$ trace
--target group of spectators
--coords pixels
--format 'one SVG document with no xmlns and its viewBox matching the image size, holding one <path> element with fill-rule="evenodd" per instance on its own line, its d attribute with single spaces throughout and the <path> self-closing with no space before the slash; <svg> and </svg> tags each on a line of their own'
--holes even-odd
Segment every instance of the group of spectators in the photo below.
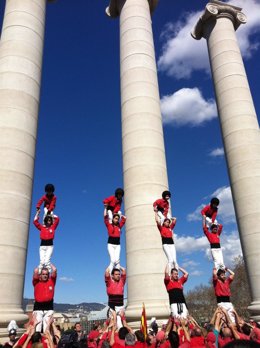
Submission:
<svg viewBox="0 0 260 348">
<path fill-rule="evenodd" d="M 260 325 L 256 322 L 252 321 L 246 322 L 234 311 L 235 323 L 231 322 L 229 314 L 224 309 L 218 307 L 215 312 L 210 322 L 200 326 L 192 316 L 188 316 L 187 319 L 174 319 L 170 317 L 167 323 L 162 324 L 160 328 L 154 317 L 146 334 L 141 330 L 134 331 L 126 321 L 125 316 L 122 314 L 122 321 L 123 325 L 119 330 L 112 319 L 108 319 L 103 325 L 95 325 L 88 335 L 83 332 L 81 324 L 77 323 L 72 330 L 68 330 L 61 334 L 60 326 L 56 326 L 52 318 L 49 318 L 48 324 L 44 333 L 36 332 L 37 322 L 36 317 L 33 317 L 25 333 L 19 338 L 16 337 L 16 330 L 12 328 L 9 332 L 9 341 L 5 343 L 4 348 L 111 348 L 120 348 L 130 346 L 137 348 L 178 348 L 202 347 L 209 348 L 220 347 L 218 348 L 229 347 L 260 347 Z"/>
</svg>

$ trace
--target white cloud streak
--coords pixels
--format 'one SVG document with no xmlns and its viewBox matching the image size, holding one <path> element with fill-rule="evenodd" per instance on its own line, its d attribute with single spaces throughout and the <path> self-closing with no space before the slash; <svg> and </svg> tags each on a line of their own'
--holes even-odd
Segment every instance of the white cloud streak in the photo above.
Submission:
<svg viewBox="0 0 260 348">
<path fill-rule="evenodd" d="M 178 79 L 182 78 L 187 79 L 191 77 L 193 71 L 201 70 L 209 73 L 209 63 L 206 44 L 206 40 L 202 39 L 198 41 L 193 39 L 190 34 L 202 12 L 193 12 L 186 14 L 185 19 L 182 19 L 176 23 L 169 23 L 166 28 L 162 36 L 166 41 L 163 47 L 162 53 L 158 61 L 159 70 L 164 72 L 168 75 L 172 76 Z M 236 6 L 242 7 L 243 11 L 246 15 L 248 20 L 246 25 L 241 25 L 237 31 L 237 36 L 242 55 L 246 58 L 250 58 L 259 46 L 259 39 L 254 38 L 254 41 L 251 41 L 252 35 L 256 33 L 260 30 L 260 2 L 256 0 L 236 0 Z M 233 3 L 233 1 L 228 1 L 228 3 Z"/>
<path fill-rule="evenodd" d="M 211 157 L 223 157 L 224 155 L 224 149 L 222 148 L 217 148 L 213 150 L 209 153 L 210 158 Z"/>
<path fill-rule="evenodd" d="M 213 197 L 218 197 L 220 201 L 220 203 L 218 211 L 218 219 L 219 221 L 220 219 L 223 224 L 235 223 L 236 222 L 234 209 L 231 191 L 230 187 L 228 187 L 224 186 L 219 188 L 210 195 L 211 199 Z M 200 212 L 203 207 L 205 207 L 203 203 L 196 208 L 194 212 L 188 214 L 187 219 L 189 221 L 197 221 L 202 220 L 202 217 Z"/>
<path fill-rule="evenodd" d="M 173 124 L 179 126 L 189 125 L 192 126 L 198 126 L 217 117 L 217 111 L 215 102 L 213 99 L 205 100 L 202 95 L 198 88 L 182 88 L 176 92 L 171 95 L 164 96 L 161 100 L 161 109 L 163 117 L 163 122 L 166 124 Z"/>
<path fill-rule="evenodd" d="M 67 282 L 74 282 L 74 279 L 70 277 L 63 276 L 59 278 L 60 281 Z"/>
</svg>

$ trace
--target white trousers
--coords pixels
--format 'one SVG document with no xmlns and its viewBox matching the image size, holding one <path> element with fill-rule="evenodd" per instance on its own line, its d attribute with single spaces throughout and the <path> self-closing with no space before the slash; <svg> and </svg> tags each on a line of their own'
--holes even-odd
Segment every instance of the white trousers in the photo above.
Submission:
<svg viewBox="0 0 260 348">
<path fill-rule="evenodd" d="M 205 222 L 208 229 L 210 229 L 212 224 L 212 219 L 210 217 L 206 217 L 206 222 Z M 215 219 L 214 222 L 214 224 L 218 224 L 217 219 Z"/>
<path fill-rule="evenodd" d="M 211 248 L 211 252 L 214 264 L 214 266 L 217 270 L 220 269 L 225 269 L 225 267 L 223 257 L 222 249 L 220 248 Z"/>
<path fill-rule="evenodd" d="M 109 267 L 110 273 L 112 272 L 113 268 L 121 269 L 120 268 L 120 254 L 121 246 L 119 245 L 112 244 L 108 243 L 107 246 L 108 251 L 110 258 L 110 263 Z"/>
<path fill-rule="evenodd" d="M 158 215 L 160 219 L 161 224 L 162 226 L 165 219 L 167 216 L 168 219 L 171 219 L 171 216 L 169 212 L 168 212 L 166 217 L 165 217 L 161 211 L 158 211 L 157 214 Z"/>
<path fill-rule="evenodd" d="M 168 268 L 170 273 L 172 268 L 176 268 L 178 271 L 178 266 L 176 258 L 176 251 L 175 244 L 163 244 L 163 249 L 168 261 Z"/>
<path fill-rule="evenodd" d="M 39 274 L 43 267 L 49 268 L 48 269 L 50 273 L 51 270 L 51 257 L 53 253 L 53 245 L 49 246 L 40 246 L 39 252 L 40 258 L 40 263 L 38 267 L 39 271 Z"/>
<path fill-rule="evenodd" d="M 113 213 L 111 210 L 107 210 L 107 212 L 110 225 L 111 224 L 113 219 L 113 215 L 116 213 Z M 119 210 L 116 214 L 120 214 L 119 215 L 121 219 L 122 212 L 120 211 Z"/>
<path fill-rule="evenodd" d="M 109 309 L 109 318 L 111 318 L 115 315 L 116 317 L 116 321 L 118 331 L 122 326 L 123 328 L 123 325 L 122 320 L 120 314 L 125 311 L 123 310 L 125 309 L 124 306 L 115 306 L 115 310 L 114 310 L 110 308 Z"/>
<path fill-rule="evenodd" d="M 230 302 L 220 302 L 219 304 L 218 302 L 218 307 L 223 308 L 226 310 L 229 316 L 231 321 L 233 322 L 231 323 L 235 323 L 236 322 L 234 312 L 234 308 L 232 303 Z"/>
<path fill-rule="evenodd" d="M 174 318 L 181 318 L 186 319 L 188 315 L 189 315 L 188 310 L 185 303 L 174 303 L 170 305 L 171 312 L 171 316 Z"/>
<path fill-rule="evenodd" d="M 45 332 L 48 325 L 50 319 L 54 312 L 53 310 L 35 310 L 37 311 L 33 311 L 33 313 L 36 317 L 36 321 L 37 323 L 35 331 L 37 332 Z M 43 328 L 43 331 L 42 330 Z"/>
</svg>

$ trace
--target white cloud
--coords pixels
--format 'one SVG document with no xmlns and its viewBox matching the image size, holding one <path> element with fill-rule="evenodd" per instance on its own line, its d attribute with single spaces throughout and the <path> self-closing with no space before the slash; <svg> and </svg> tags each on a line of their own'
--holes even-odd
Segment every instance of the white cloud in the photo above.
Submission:
<svg viewBox="0 0 260 348">
<path fill-rule="evenodd" d="M 59 278 L 60 281 L 67 282 L 74 282 L 74 279 L 70 277 L 63 276 Z"/>
<path fill-rule="evenodd" d="M 220 203 L 218 211 L 218 218 L 217 218 L 221 223 L 225 224 L 234 223 L 236 222 L 234 209 L 231 191 L 230 187 L 228 187 L 224 186 L 219 188 L 210 195 L 211 199 L 213 197 L 218 197 L 220 201 Z M 187 219 L 189 221 L 197 221 L 202 220 L 201 214 L 200 212 L 204 205 L 203 203 L 196 208 L 194 212 L 188 214 Z"/>
<path fill-rule="evenodd" d="M 161 102 L 161 109 L 163 117 L 163 122 L 166 124 L 170 124 L 170 123 L 181 126 L 186 125 L 197 126 L 202 124 L 205 122 L 217 117 L 217 111 L 215 102 L 213 99 L 205 100 L 202 95 L 198 88 L 183 88 L 170 95 L 162 97 Z"/>
<path fill-rule="evenodd" d="M 190 254 L 195 253 L 193 252 L 201 251 L 206 249 L 208 245 L 208 241 L 206 237 L 204 236 L 197 238 L 196 238 L 192 236 L 184 236 L 178 237 L 178 235 L 175 235 L 175 237 L 177 253 Z"/>
<path fill-rule="evenodd" d="M 202 221 L 201 211 L 205 205 L 203 204 L 199 205 L 195 210 L 195 211 L 187 215 L 187 220 L 190 221 L 200 221 L 200 220 Z"/>
<path fill-rule="evenodd" d="M 158 66 L 160 71 L 165 71 L 168 75 L 173 76 L 178 79 L 185 78 L 190 78 L 191 74 L 193 70 L 209 70 L 209 59 L 208 61 L 206 42 L 203 40 L 197 41 L 192 38 L 190 33 L 198 19 L 200 15 L 200 12 L 194 12 L 187 15 L 185 20 L 177 22 L 176 24 L 168 25 L 165 35 L 167 36 L 167 40 L 163 47 L 163 51 L 158 61 Z"/>
<path fill-rule="evenodd" d="M 214 157 L 220 157 L 224 156 L 224 149 L 222 148 L 217 148 L 213 150 L 209 153 L 209 156 Z"/>
<path fill-rule="evenodd" d="M 195 268 L 200 265 L 199 264 L 199 263 L 193 260 L 191 260 L 187 259 L 182 262 L 182 267 L 187 268 Z"/>
<path fill-rule="evenodd" d="M 186 14 L 185 18 L 174 24 L 168 24 L 162 36 L 166 39 L 161 56 L 159 57 L 158 64 L 159 70 L 166 72 L 168 75 L 173 76 L 178 79 L 185 78 L 189 78 L 194 70 L 203 70 L 209 73 L 209 62 L 206 44 L 206 40 L 202 39 L 198 41 L 193 39 L 190 34 L 198 20 L 203 10 L 200 12 L 193 12 Z M 237 31 L 238 40 L 242 54 L 246 58 L 250 58 L 255 50 L 257 50 L 259 46 L 259 42 L 255 37 L 254 42 L 250 41 L 253 35 L 260 30 L 260 2 L 257 0 L 236 0 L 236 5 L 242 7 L 243 11 L 246 15 L 248 20 L 246 24 L 239 27 Z M 233 3 L 233 0 L 228 2 Z"/>
<path fill-rule="evenodd" d="M 204 272 L 200 270 L 195 270 L 189 273 L 191 274 L 189 275 L 194 276 L 201 276 Z"/>
<path fill-rule="evenodd" d="M 203 252 L 205 256 L 208 260 L 213 262 L 210 248 L 209 243 L 206 237 L 204 236 L 197 238 L 191 236 L 179 237 L 175 236 L 176 247 L 178 255 L 187 255 L 192 254 L 196 252 Z M 237 231 L 228 232 L 224 229 L 221 235 L 221 245 L 223 253 L 225 263 L 228 267 L 232 267 L 234 259 L 242 254 L 241 246 L 239 237 Z M 186 269 L 189 270 L 191 275 L 198 276 L 202 274 L 201 267 L 199 263 L 192 260 L 187 259 L 182 262 L 182 266 Z M 197 269 L 200 268 L 200 270 Z"/>
</svg>

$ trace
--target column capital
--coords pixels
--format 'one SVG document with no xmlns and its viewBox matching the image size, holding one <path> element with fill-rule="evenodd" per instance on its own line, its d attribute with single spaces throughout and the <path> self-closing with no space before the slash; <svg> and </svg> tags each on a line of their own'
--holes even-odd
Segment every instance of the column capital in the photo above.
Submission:
<svg viewBox="0 0 260 348">
<path fill-rule="evenodd" d="M 120 10 L 124 1 L 125 0 L 110 0 L 109 6 L 107 7 L 105 11 L 108 16 L 112 18 L 115 18 L 119 16 L 120 14 Z M 150 12 L 153 13 L 157 5 L 159 0 L 147 0 L 149 4 L 150 8 Z"/>
<path fill-rule="evenodd" d="M 200 17 L 194 28 L 193 32 L 191 34 L 194 39 L 200 40 L 204 35 L 204 25 L 210 20 L 216 20 L 224 17 L 230 19 L 233 23 L 235 31 L 241 24 L 245 24 L 247 22 L 247 18 L 245 14 L 241 12 L 242 8 L 232 5 L 223 2 L 218 0 L 211 0 L 206 6 L 204 11 Z"/>
</svg>

